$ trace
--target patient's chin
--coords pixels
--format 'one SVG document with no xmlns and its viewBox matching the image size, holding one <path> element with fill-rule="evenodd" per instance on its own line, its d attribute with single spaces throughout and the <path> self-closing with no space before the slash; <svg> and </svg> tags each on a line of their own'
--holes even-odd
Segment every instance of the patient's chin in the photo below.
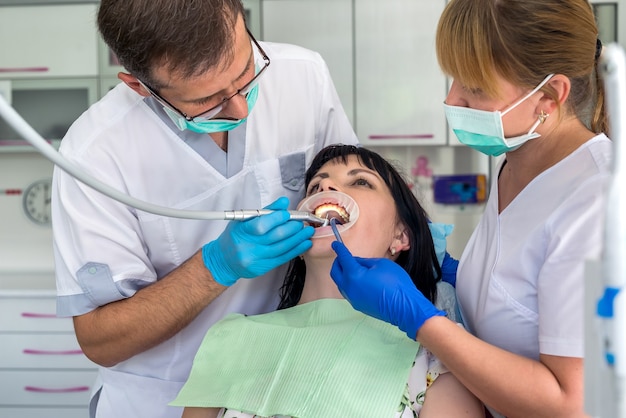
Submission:
<svg viewBox="0 0 626 418">
<path fill-rule="evenodd" d="M 304 254 L 305 260 L 307 257 L 314 258 L 318 258 L 322 257 L 326 258 L 329 257 L 334 259 L 336 257 L 336 253 L 334 251 L 331 246 L 332 242 L 335 240 L 334 236 L 330 236 L 326 237 L 317 238 L 312 240 L 313 246 Z"/>
</svg>

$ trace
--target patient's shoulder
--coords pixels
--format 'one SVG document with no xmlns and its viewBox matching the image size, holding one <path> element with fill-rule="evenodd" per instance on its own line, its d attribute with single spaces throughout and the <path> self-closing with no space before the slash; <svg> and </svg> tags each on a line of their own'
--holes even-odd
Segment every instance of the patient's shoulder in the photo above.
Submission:
<svg viewBox="0 0 626 418">
<path fill-rule="evenodd" d="M 459 316 L 457 305 L 456 295 L 454 287 L 447 282 L 439 281 L 437 284 L 437 297 L 435 302 L 435 306 L 439 309 L 445 312 L 448 318 L 453 321 L 460 323 L 461 321 L 460 314 Z"/>
</svg>

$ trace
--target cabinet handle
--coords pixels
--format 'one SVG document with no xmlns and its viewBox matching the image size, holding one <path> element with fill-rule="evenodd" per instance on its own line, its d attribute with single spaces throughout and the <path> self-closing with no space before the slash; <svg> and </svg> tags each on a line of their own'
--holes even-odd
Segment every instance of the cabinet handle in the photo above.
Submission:
<svg viewBox="0 0 626 418">
<path fill-rule="evenodd" d="M 20 316 L 27 318 L 59 318 L 54 314 L 48 314 L 36 313 L 28 312 L 24 312 L 20 314 L 22 315 Z"/>
<path fill-rule="evenodd" d="M 49 388 L 45 388 L 30 386 L 25 386 L 24 389 L 29 392 L 48 393 L 66 393 L 83 392 L 91 390 L 88 386 L 82 386 L 67 388 L 53 389 Z"/>
<path fill-rule="evenodd" d="M 21 72 L 47 72 L 49 71 L 49 67 L 18 67 L 14 68 L 6 67 L 0 67 L 0 73 Z"/>
<path fill-rule="evenodd" d="M 78 349 L 79 350 L 61 350 L 57 351 L 51 350 L 42 350 L 28 349 L 24 349 L 23 352 L 24 354 L 37 355 L 81 355 L 83 354 L 82 350 Z"/>
<path fill-rule="evenodd" d="M 393 140 L 395 139 L 406 140 L 433 139 L 435 135 L 431 134 L 423 134 L 393 135 L 369 135 L 367 139 L 374 140 Z"/>
</svg>

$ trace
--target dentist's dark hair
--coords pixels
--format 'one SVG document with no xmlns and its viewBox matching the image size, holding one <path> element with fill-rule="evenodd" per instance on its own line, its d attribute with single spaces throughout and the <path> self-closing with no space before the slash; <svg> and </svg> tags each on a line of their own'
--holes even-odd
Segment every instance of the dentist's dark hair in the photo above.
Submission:
<svg viewBox="0 0 626 418">
<path fill-rule="evenodd" d="M 317 154 L 305 175 L 305 188 L 308 188 L 310 181 L 324 164 L 331 161 L 337 164 L 347 164 L 349 156 L 355 155 L 363 166 L 375 171 L 380 175 L 389 189 L 396 205 L 398 220 L 406 227 L 410 245 L 409 249 L 400 253 L 396 261 L 409 275 L 416 287 L 433 303 L 436 298 L 436 283 L 441 279 L 441 269 L 438 263 L 426 212 L 412 193 L 406 181 L 397 169 L 380 155 L 375 152 L 362 147 L 338 144 L 326 147 Z M 290 264 L 289 269 L 280 292 L 280 301 L 278 309 L 285 309 L 296 305 L 300 299 L 303 290 L 306 271 L 305 261 L 296 257 Z"/>
<path fill-rule="evenodd" d="M 158 84 L 152 73 L 155 66 L 163 66 L 169 71 L 184 77 L 192 77 L 203 73 L 220 65 L 227 65 L 233 59 L 236 23 L 239 16 L 245 16 L 241 0 L 101 0 L 97 18 L 98 27 L 103 39 L 127 71 L 134 76 L 158 91 L 163 86 Z"/>
</svg>

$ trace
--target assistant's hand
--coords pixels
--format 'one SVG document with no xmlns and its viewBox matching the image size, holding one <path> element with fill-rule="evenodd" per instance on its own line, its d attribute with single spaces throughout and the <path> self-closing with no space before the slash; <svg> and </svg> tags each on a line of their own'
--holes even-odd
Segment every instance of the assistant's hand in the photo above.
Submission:
<svg viewBox="0 0 626 418">
<path fill-rule="evenodd" d="M 304 226 L 302 221 L 289 221 L 290 215 L 286 210 L 290 201 L 285 197 L 281 197 L 267 207 L 275 212 L 244 221 L 231 221 L 221 235 L 215 240 L 205 245 L 202 249 L 202 254 L 205 266 L 210 270 L 215 281 L 225 286 L 233 285 L 239 278 L 253 278 L 264 274 L 308 250 L 312 245 L 311 238 L 314 232 L 313 226 Z"/>
<path fill-rule="evenodd" d="M 442 281 L 446 282 L 450 284 L 454 287 L 456 286 L 456 280 L 459 261 L 455 259 L 446 251 L 443 261 L 441 265 L 442 275 Z"/>
<path fill-rule="evenodd" d="M 415 286 L 408 274 L 397 263 L 385 258 L 364 258 L 354 257 L 342 243 L 336 241 L 331 244 L 337 256 L 331 269 L 331 276 L 342 294 L 352 305 L 355 309 L 374 317 L 397 326 L 401 330 L 407 333 L 408 337 L 415 340 L 419 329 L 426 320 L 434 316 L 445 316 L 444 312 L 437 309 Z"/>
</svg>

